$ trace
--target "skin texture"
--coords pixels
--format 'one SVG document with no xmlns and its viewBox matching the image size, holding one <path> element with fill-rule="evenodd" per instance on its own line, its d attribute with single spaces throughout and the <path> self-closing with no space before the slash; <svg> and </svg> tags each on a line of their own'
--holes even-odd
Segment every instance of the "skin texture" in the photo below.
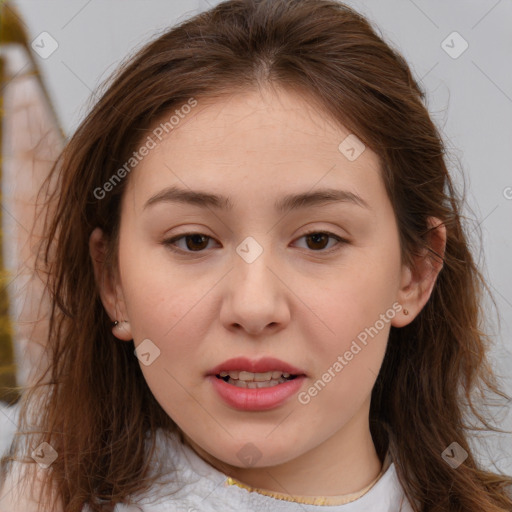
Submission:
<svg viewBox="0 0 512 512">
<path fill-rule="evenodd" d="M 214 102 L 202 102 L 132 171 L 122 204 L 118 271 L 108 274 L 103 266 L 104 240 L 98 227 L 91 235 L 90 248 L 102 300 L 110 318 L 129 322 L 113 331 L 120 340 L 133 341 L 136 347 L 147 338 L 160 349 L 160 356 L 149 366 L 140 365 L 154 397 L 181 429 L 189 446 L 221 471 L 249 485 L 294 495 L 338 495 L 358 491 L 374 479 L 381 469 L 368 426 L 370 395 L 384 356 L 390 326 L 400 327 L 412 321 L 427 301 L 440 267 L 418 256 L 414 270 L 402 265 L 396 220 L 380 174 L 378 156 L 368 148 L 354 161 L 349 161 L 337 148 L 350 132 L 332 122 L 299 95 L 291 92 L 256 90 Z M 299 367 L 308 375 L 300 391 L 307 390 L 349 349 L 353 340 L 396 303 L 410 312 L 398 312 L 308 404 L 301 404 L 294 395 L 278 408 L 261 412 L 242 412 L 229 407 L 217 395 L 204 375 L 215 365 L 240 354 L 253 359 L 271 355 Z M 324 187 L 346 190 L 359 195 L 370 208 L 342 202 L 278 214 L 273 203 L 286 194 L 314 191 Z M 159 203 L 143 209 L 146 200 L 171 185 L 226 195 L 233 204 L 232 212 L 177 203 Z M 250 235 L 264 250 L 254 262 L 248 263 L 235 252 L 238 245 Z M 178 255 L 161 241 L 194 231 L 212 238 L 176 241 L 174 246 L 188 252 Z M 255 445 L 261 457 L 249 468 L 236 454 L 249 443 Z M 320 233 L 328 231 L 348 241 L 342 244 L 332 238 L 316 241 L 304 236 L 310 229 Z M 444 228 L 440 226 L 433 248 L 442 255 L 444 247 Z"/>
</svg>

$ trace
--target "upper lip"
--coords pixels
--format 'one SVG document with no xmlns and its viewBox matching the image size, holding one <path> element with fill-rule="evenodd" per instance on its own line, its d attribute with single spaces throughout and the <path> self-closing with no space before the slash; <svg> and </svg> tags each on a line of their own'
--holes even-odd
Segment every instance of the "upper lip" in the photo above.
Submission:
<svg viewBox="0 0 512 512">
<path fill-rule="evenodd" d="M 266 357 L 256 360 L 252 360 L 245 357 L 237 357 L 229 359 L 209 370 L 208 375 L 217 375 L 221 372 L 235 370 L 246 371 L 254 373 L 263 373 L 271 371 L 279 371 L 286 372 L 293 375 L 305 375 L 304 371 L 290 364 L 273 357 Z"/>
</svg>

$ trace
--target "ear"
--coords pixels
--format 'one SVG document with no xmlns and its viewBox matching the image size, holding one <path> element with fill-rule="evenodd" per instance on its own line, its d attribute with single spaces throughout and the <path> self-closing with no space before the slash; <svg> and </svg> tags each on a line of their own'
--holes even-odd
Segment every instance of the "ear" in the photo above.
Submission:
<svg viewBox="0 0 512 512">
<path fill-rule="evenodd" d="M 102 230 L 97 227 L 92 232 L 89 239 L 89 249 L 94 269 L 95 278 L 103 305 L 112 322 L 117 321 L 120 323 L 112 329 L 114 335 L 122 340 L 131 341 L 133 338 L 128 320 L 124 298 L 117 271 L 113 271 L 106 263 L 106 239 Z"/>
<path fill-rule="evenodd" d="M 395 327 L 402 327 L 410 323 L 420 312 L 429 299 L 438 276 L 443 266 L 443 262 L 446 244 L 446 229 L 443 223 L 437 217 L 428 217 L 429 230 L 428 237 L 428 246 L 431 250 L 425 249 L 422 250 L 421 254 L 413 256 L 414 260 L 412 267 L 404 265 L 402 271 L 400 287 L 397 300 L 403 307 L 402 314 L 395 316 L 391 323 Z M 403 314 L 405 310 L 409 311 L 407 315 Z"/>
</svg>

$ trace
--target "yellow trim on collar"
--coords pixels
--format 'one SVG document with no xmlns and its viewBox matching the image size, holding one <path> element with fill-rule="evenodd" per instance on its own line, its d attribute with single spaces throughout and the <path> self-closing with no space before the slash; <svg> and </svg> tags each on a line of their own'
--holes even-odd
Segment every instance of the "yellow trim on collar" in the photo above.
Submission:
<svg viewBox="0 0 512 512">
<path fill-rule="evenodd" d="M 294 496 L 263 489 L 251 487 L 231 477 L 227 477 L 224 485 L 235 485 L 250 492 L 254 492 L 274 498 L 286 501 L 312 505 L 343 505 L 354 501 L 358 499 L 368 492 L 380 479 L 391 463 L 389 456 L 386 456 L 382 469 L 376 478 L 368 485 L 359 491 L 349 494 L 338 496 L 328 496 L 324 497 L 314 496 Z"/>
</svg>

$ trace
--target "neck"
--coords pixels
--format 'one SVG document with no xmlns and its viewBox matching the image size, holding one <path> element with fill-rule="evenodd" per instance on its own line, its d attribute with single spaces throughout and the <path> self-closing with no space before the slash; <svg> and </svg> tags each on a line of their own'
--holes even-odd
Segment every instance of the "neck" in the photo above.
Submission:
<svg viewBox="0 0 512 512">
<path fill-rule="evenodd" d="M 358 492 L 377 478 L 382 468 L 382 463 L 377 455 L 369 428 L 368 409 L 363 409 L 337 432 L 322 443 L 292 460 L 276 466 L 244 468 L 229 465 L 213 457 L 198 446 L 184 434 L 185 442 L 202 458 L 223 473 L 250 487 L 293 496 L 338 496 Z"/>
</svg>

